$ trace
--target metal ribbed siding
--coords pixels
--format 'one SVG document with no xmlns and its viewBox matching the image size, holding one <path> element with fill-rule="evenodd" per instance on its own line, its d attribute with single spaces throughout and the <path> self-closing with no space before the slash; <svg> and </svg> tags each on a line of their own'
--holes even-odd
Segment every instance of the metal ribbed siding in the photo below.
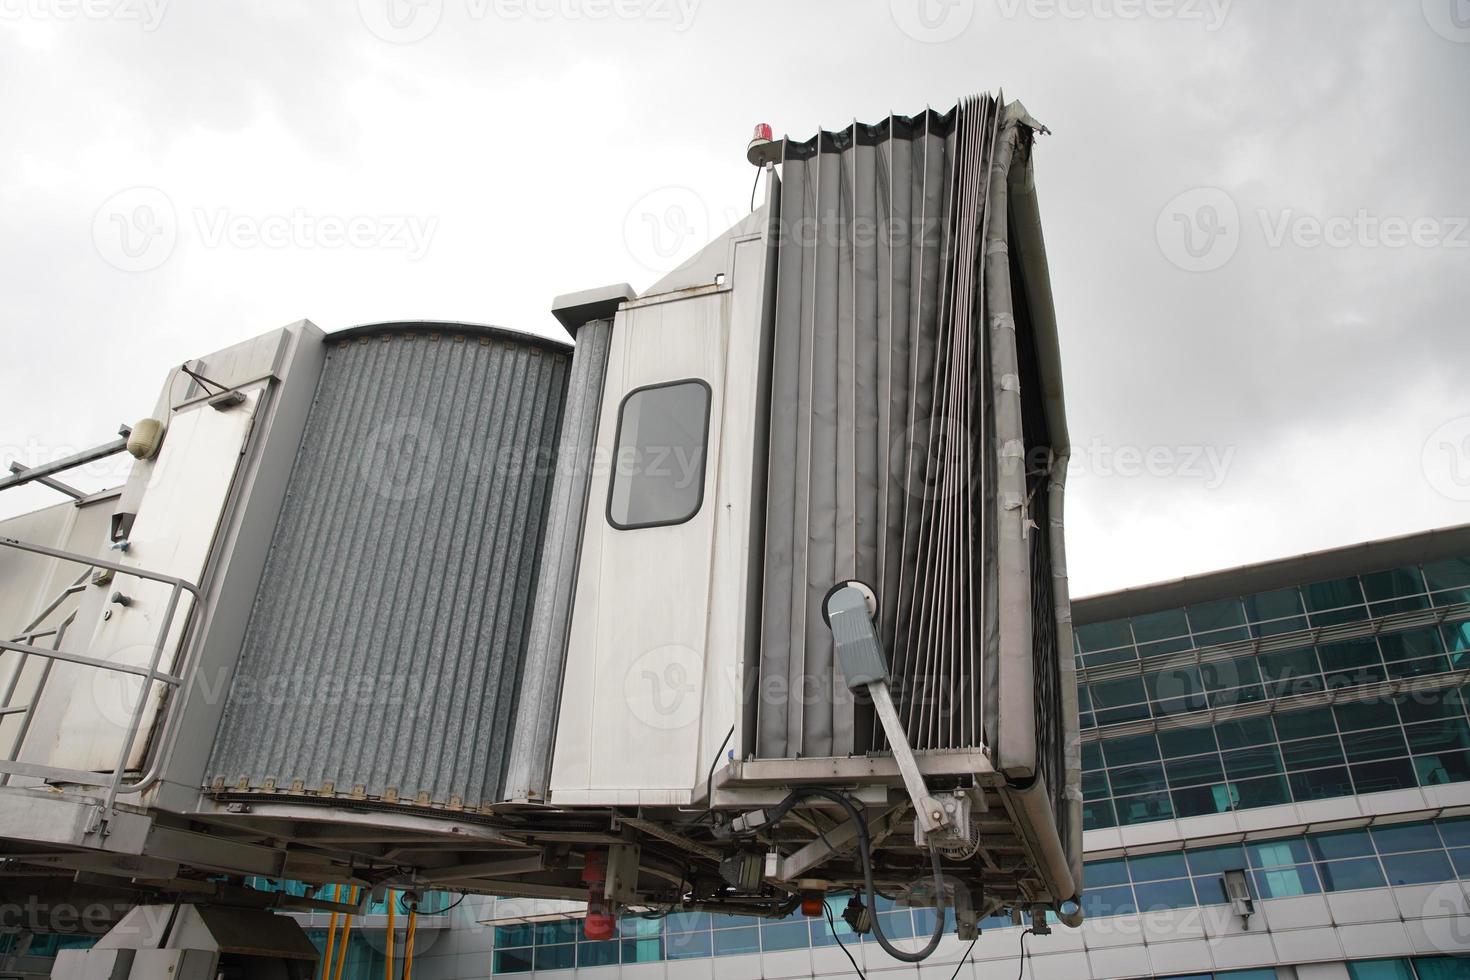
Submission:
<svg viewBox="0 0 1470 980">
<path fill-rule="evenodd" d="M 209 767 L 216 787 L 372 797 L 471 807 L 494 801 L 503 775 L 542 542 L 569 360 L 560 344 L 505 332 L 448 324 L 361 330 L 327 339 L 331 345 L 250 621 L 236 676 Z"/>
<path fill-rule="evenodd" d="M 544 799 L 548 791 L 553 747 L 577 581 L 577 573 L 597 441 L 613 324 L 610 319 L 588 322 L 577 331 L 570 382 L 558 452 L 558 461 L 518 706 L 518 717 L 502 797 L 513 800 Z"/>
</svg>

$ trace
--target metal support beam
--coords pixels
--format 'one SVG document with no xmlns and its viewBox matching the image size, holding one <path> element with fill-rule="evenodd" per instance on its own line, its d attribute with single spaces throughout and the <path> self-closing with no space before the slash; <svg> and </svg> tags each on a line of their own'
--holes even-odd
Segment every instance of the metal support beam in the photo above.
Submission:
<svg viewBox="0 0 1470 980">
<path fill-rule="evenodd" d="M 539 851 L 526 856 L 440 868 L 424 869 L 423 873 L 425 877 L 437 883 L 461 881 L 478 878 L 494 878 L 502 876 L 529 873 L 544 870 L 545 866 L 543 856 Z"/>
<path fill-rule="evenodd" d="M 87 497 L 87 493 L 54 479 L 42 476 L 35 478 L 35 482 L 67 495 L 79 502 Z M 12 461 L 9 467 L 11 474 L 19 474 L 27 472 L 30 468 L 23 465 L 17 461 Z"/>
<path fill-rule="evenodd" d="M 0 491 L 33 482 L 39 482 L 48 477 L 82 465 L 106 458 L 126 450 L 127 438 L 131 431 L 129 427 L 123 426 L 119 428 L 120 438 L 97 447 L 79 452 L 55 461 L 28 468 L 23 467 L 20 471 L 13 471 L 12 475 L 0 478 Z"/>
<path fill-rule="evenodd" d="M 806 872 L 828 860 L 849 850 L 858 840 L 857 826 L 852 820 L 848 820 L 790 855 L 774 860 L 774 867 L 768 867 L 765 877 L 777 882 L 790 882 L 805 876 Z M 868 820 L 868 831 L 871 839 L 884 836 L 891 831 L 896 814 L 905 808 L 901 807 L 877 815 Z"/>
</svg>

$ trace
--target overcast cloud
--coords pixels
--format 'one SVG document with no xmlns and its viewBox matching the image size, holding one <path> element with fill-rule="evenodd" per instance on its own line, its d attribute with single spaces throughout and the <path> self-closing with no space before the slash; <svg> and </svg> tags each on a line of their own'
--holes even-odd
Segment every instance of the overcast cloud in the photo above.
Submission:
<svg viewBox="0 0 1470 980">
<path fill-rule="evenodd" d="M 305 316 L 327 330 L 406 316 L 477 321 L 560 335 L 548 309 L 554 294 L 625 279 L 640 289 L 746 212 L 753 174 L 742 151 L 756 121 L 803 139 L 820 127 L 951 105 L 961 93 L 1002 88 L 1052 129 L 1035 154 L 1077 456 L 1067 512 L 1074 591 L 1083 594 L 1470 519 L 1470 110 L 1470 0 L 786 0 L 366 0 L 208 3 L 201 0 L 0 0 L 0 289 L 5 301 L 0 456 L 32 464 L 106 439 L 118 425 L 148 414 L 168 366 Z M 0 514 L 52 502 L 54 493 L 30 488 L 5 495 Z M 95 487 L 116 476 L 103 467 L 74 480 Z"/>
</svg>

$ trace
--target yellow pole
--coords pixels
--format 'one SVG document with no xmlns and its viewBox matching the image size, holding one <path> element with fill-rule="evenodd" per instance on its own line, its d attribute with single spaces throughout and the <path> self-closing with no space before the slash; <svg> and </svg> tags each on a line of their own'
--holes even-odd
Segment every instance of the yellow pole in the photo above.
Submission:
<svg viewBox="0 0 1470 980">
<path fill-rule="evenodd" d="M 411 980 L 415 941 L 417 912 L 417 903 L 413 903 L 410 908 L 405 945 L 405 962 L 402 976 L 403 980 Z"/>
<path fill-rule="evenodd" d="M 396 897 L 390 888 L 387 893 L 386 965 L 385 980 L 395 980 L 394 975 L 394 909 L 396 902 Z"/>
<path fill-rule="evenodd" d="M 333 911 L 331 918 L 322 960 L 321 980 L 329 980 L 333 957 L 334 942 L 338 925 L 339 912 Z M 334 885 L 332 893 L 334 902 L 340 900 L 340 885 Z"/>
<path fill-rule="evenodd" d="M 331 980 L 341 980 L 343 973 L 353 918 L 353 914 L 349 912 L 345 915 L 345 919 L 341 934 L 337 959 Z M 359 891 L 358 886 L 349 886 L 349 902 L 355 905 L 358 901 Z"/>
</svg>

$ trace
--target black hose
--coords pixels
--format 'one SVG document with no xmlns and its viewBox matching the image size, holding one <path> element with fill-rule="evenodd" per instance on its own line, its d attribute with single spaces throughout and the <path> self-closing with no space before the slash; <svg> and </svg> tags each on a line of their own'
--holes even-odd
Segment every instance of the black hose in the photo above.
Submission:
<svg viewBox="0 0 1470 980">
<path fill-rule="evenodd" d="M 879 917 L 876 913 L 876 890 L 873 877 L 870 851 L 871 847 L 867 824 L 862 812 L 847 795 L 824 787 L 797 787 L 772 811 L 770 817 L 756 829 L 763 829 L 777 823 L 801 800 L 815 796 L 831 800 L 843 808 L 855 825 L 859 841 L 859 852 L 863 869 L 866 899 L 872 913 L 872 929 L 875 940 L 891 956 L 903 962 L 919 963 L 931 956 L 942 940 L 945 927 L 945 901 L 943 875 L 939 852 L 931 841 L 929 848 L 935 887 L 935 930 L 926 946 L 917 952 L 909 953 L 895 947 L 883 933 Z"/>
<path fill-rule="evenodd" d="M 714 773 L 733 735 L 734 729 L 732 725 L 710 766 L 707 777 L 706 794 L 706 813 L 711 812 L 713 800 L 712 791 L 712 782 Z"/>
</svg>

